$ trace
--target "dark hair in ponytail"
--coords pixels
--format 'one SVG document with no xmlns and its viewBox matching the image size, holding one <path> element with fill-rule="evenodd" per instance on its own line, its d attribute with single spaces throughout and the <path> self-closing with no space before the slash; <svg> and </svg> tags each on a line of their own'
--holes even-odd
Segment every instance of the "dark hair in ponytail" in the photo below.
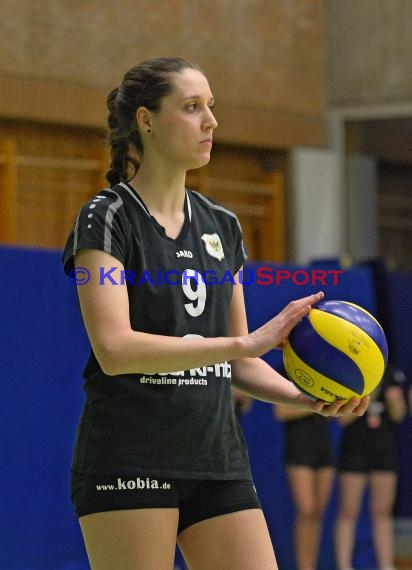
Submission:
<svg viewBox="0 0 412 570">
<path fill-rule="evenodd" d="M 139 159 L 143 154 L 144 150 L 142 140 L 137 127 L 136 118 L 137 109 L 142 106 L 153 112 L 160 110 L 161 99 L 170 93 L 172 89 L 170 74 L 187 68 L 200 70 L 198 66 L 181 58 L 171 57 L 165 57 L 146 60 L 130 69 L 125 75 L 120 86 L 110 92 L 107 99 L 108 117 L 108 138 L 111 150 L 111 165 L 106 177 L 111 186 L 115 185 L 121 181 L 130 181 L 136 174 L 139 167 Z"/>
</svg>

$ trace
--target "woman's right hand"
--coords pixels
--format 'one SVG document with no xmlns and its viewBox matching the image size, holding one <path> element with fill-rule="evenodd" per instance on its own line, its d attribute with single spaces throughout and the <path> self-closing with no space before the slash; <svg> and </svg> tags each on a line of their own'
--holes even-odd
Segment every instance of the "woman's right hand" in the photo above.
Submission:
<svg viewBox="0 0 412 570">
<path fill-rule="evenodd" d="M 250 357 L 259 357 L 271 350 L 282 346 L 291 331 L 299 322 L 303 317 L 307 315 L 312 307 L 323 299 L 324 293 L 319 291 L 318 293 L 290 302 L 284 309 L 273 318 L 262 326 L 251 333 L 248 334 L 247 340 L 249 345 Z"/>
</svg>

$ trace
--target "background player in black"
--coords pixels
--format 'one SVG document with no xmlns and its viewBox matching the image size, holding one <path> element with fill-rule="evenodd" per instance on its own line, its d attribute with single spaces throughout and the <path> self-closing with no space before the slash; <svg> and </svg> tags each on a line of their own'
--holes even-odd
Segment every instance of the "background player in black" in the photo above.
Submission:
<svg viewBox="0 0 412 570">
<path fill-rule="evenodd" d="M 330 498 L 335 475 L 335 461 L 331 437 L 328 424 L 328 419 L 312 412 L 293 407 L 276 404 L 273 408 L 275 418 L 284 423 L 284 455 L 288 482 L 295 508 L 294 531 L 294 538 L 296 565 L 298 570 L 315 570 L 317 564 L 324 514 Z"/>
<path fill-rule="evenodd" d="M 364 491 L 368 483 L 370 488 L 370 511 L 373 530 L 373 537 L 378 570 L 392 570 L 394 553 L 393 536 L 393 509 L 396 493 L 397 474 L 396 425 L 402 421 L 406 413 L 406 403 L 404 395 L 405 373 L 389 363 L 380 386 L 373 393 L 371 403 L 366 414 L 362 418 L 346 417 L 338 420 L 344 427 L 339 464 L 339 506 L 336 523 L 335 535 L 337 570 L 350 570 L 352 566 L 356 525 Z"/>
<path fill-rule="evenodd" d="M 171 569 L 177 539 L 189 566 L 198 569 L 224 568 L 272 570 L 277 567 L 265 521 L 253 490 L 244 442 L 236 421 L 230 394 L 230 368 L 234 385 L 248 394 L 267 401 L 288 404 L 327 415 L 364 414 L 369 398 L 330 405 L 309 400 L 258 357 L 282 343 L 294 325 L 324 296 L 320 293 L 292 302 L 273 319 L 249 335 L 239 271 L 245 258 L 237 217 L 214 202 L 184 189 L 186 171 L 208 164 L 216 121 L 212 112 L 213 97 L 204 74 L 197 67 L 176 57 L 148 60 L 130 70 L 108 99 L 112 162 L 107 177 L 112 188 L 99 193 L 80 212 L 66 246 L 64 258 L 66 271 L 89 271 L 90 281 L 78 288 L 80 306 L 93 351 L 85 371 L 87 399 L 79 429 L 73 464 L 72 494 L 93 569 Z M 139 288 L 145 267 L 163 273 L 176 269 L 178 260 L 187 259 L 198 266 L 179 266 L 175 284 L 149 282 Z M 199 270 L 214 270 L 221 278 L 223 266 L 233 272 L 234 283 L 208 287 L 199 277 Z M 180 269 L 190 269 L 186 283 L 180 273 Z M 125 272 L 138 280 L 136 284 L 125 278 Z"/>
</svg>

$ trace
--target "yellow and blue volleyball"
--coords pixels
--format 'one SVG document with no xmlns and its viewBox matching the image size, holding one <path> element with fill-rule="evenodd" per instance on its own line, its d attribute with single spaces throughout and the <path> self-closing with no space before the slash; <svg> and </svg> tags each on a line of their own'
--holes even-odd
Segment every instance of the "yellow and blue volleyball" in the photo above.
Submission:
<svg viewBox="0 0 412 570">
<path fill-rule="evenodd" d="M 384 331 L 378 321 L 367 311 L 358 305 L 345 301 L 330 300 L 321 302 L 314 306 L 306 317 L 291 331 L 283 348 L 283 361 L 287 375 L 304 394 L 312 398 L 330 402 L 337 400 L 346 400 L 356 397 L 360 398 L 372 392 L 379 384 L 383 376 L 388 358 L 388 346 Z"/>
</svg>

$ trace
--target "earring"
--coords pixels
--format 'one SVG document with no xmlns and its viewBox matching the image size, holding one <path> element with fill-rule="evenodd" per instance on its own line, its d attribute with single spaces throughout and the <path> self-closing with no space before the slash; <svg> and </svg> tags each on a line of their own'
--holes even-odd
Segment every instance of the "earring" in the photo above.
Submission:
<svg viewBox="0 0 412 570">
<path fill-rule="evenodd" d="M 147 130 L 147 134 L 150 134 L 152 132 L 150 128 L 148 129 Z"/>
</svg>

